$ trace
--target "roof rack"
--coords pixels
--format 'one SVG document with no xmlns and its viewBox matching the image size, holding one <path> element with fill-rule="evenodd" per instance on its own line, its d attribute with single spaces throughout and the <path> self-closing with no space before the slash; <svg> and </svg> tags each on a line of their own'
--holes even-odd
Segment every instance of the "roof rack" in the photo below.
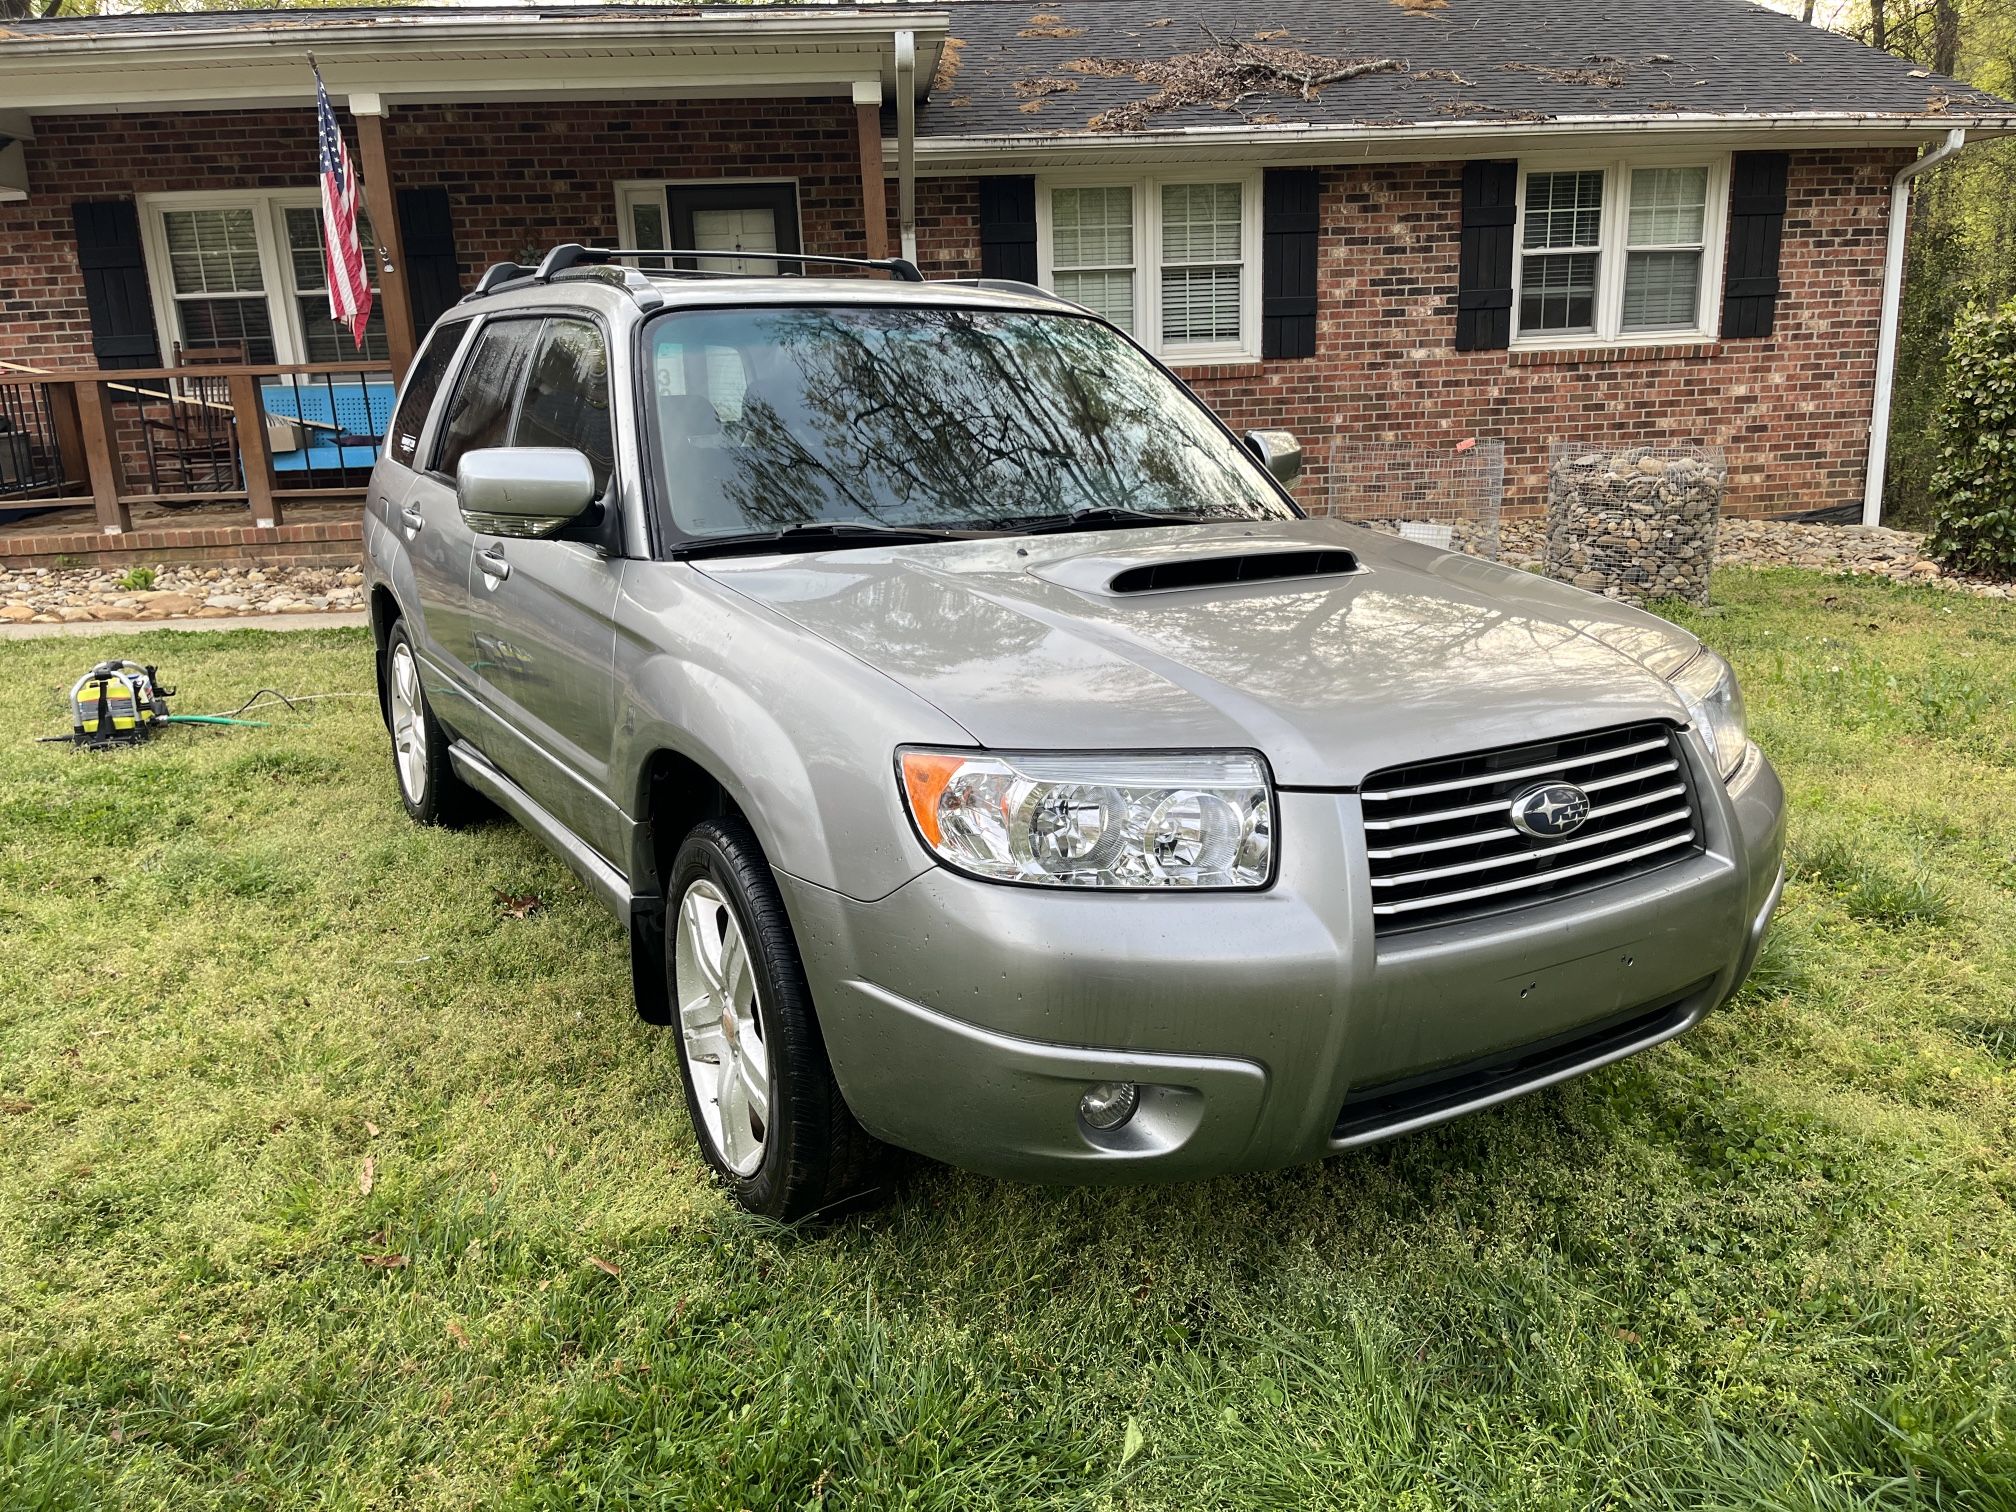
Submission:
<svg viewBox="0 0 2016 1512">
<path fill-rule="evenodd" d="M 985 291 L 1014 294 L 1093 313 L 1088 307 L 1050 290 L 1028 282 L 1000 278 L 971 277 L 933 280 L 934 284 L 976 289 Z"/>
<path fill-rule="evenodd" d="M 720 249 L 594 248 L 575 243 L 557 245 L 545 255 L 533 276 L 538 281 L 547 281 L 559 273 L 581 265 L 604 264 L 623 258 L 693 259 L 738 256 L 754 261 L 851 266 L 890 273 L 897 281 L 923 283 L 923 273 L 907 258 L 868 259 L 829 255 L 770 252 L 733 253 Z M 699 270 L 674 269 L 665 271 L 691 273 Z"/>
</svg>

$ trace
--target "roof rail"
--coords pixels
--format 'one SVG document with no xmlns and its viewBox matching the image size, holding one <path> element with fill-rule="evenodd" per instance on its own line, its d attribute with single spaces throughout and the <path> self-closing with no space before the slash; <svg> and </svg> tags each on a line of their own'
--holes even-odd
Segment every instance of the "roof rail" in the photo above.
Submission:
<svg viewBox="0 0 2016 1512">
<path fill-rule="evenodd" d="M 542 282 L 565 270 L 586 264 L 605 264 L 621 258 L 695 259 L 740 256 L 751 261 L 849 266 L 890 273 L 897 281 L 921 283 L 924 277 L 915 264 L 904 258 L 869 259 L 832 255 L 772 252 L 733 253 L 721 249 L 593 248 L 576 243 L 556 245 L 542 260 L 534 276 Z"/>
<path fill-rule="evenodd" d="M 590 280 L 609 284 L 627 292 L 639 307 L 648 311 L 662 306 L 666 301 L 663 292 L 636 268 L 624 264 L 577 266 L 555 274 L 552 281 L 569 280 Z"/>
<path fill-rule="evenodd" d="M 492 265 L 482 274 L 476 286 L 464 299 L 472 299 L 492 292 L 505 285 L 531 276 L 532 270 L 514 262 L 502 261 Z"/>
<path fill-rule="evenodd" d="M 1089 310 L 1086 306 L 1035 284 L 1009 279 L 983 277 L 938 279 L 931 281 L 936 284 L 1015 294 L 1038 299 L 1077 310 Z"/>
</svg>

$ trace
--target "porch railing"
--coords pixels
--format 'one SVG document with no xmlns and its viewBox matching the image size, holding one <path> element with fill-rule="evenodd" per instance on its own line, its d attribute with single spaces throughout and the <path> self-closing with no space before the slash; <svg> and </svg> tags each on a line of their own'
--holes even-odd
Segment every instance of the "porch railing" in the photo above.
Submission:
<svg viewBox="0 0 2016 1512">
<path fill-rule="evenodd" d="M 388 368 L 370 363 L 193 365 L 161 368 L 49 370 L 0 361 L 0 508 L 91 506 L 101 531 L 114 534 L 132 530 L 132 508 L 144 504 L 176 508 L 243 502 L 256 525 L 278 525 L 287 503 L 358 501 L 390 425 L 396 386 Z"/>
</svg>

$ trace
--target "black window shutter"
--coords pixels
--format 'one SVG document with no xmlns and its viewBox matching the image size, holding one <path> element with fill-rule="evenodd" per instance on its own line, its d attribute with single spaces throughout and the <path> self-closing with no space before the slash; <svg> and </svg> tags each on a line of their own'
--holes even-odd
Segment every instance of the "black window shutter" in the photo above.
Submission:
<svg viewBox="0 0 2016 1512">
<path fill-rule="evenodd" d="M 1263 229 L 1261 355 L 1266 358 L 1307 358 L 1315 354 L 1316 336 L 1320 177 L 1318 169 L 1266 170 L 1263 181 Z"/>
<path fill-rule="evenodd" d="M 1755 152 L 1733 154 L 1728 255 L 1725 273 L 1722 330 L 1724 339 L 1760 338 L 1774 334 L 1775 308 L 1780 289 L 1780 261 L 1789 159 L 1786 153 Z"/>
<path fill-rule="evenodd" d="M 1038 281 L 1035 181 L 1033 176 L 983 176 L 979 181 L 979 223 L 981 250 L 981 272 L 984 277 L 1014 280 L 1032 284 Z"/>
<path fill-rule="evenodd" d="M 1512 161 L 1472 161 L 1465 164 L 1462 182 L 1462 211 L 1456 341 L 1457 350 L 1502 350 L 1510 346 L 1514 241 L 1517 216 L 1518 164 Z"/>
<path fill-rule="evenodd" d="M 399 187 L 397 197 L 403 271 L 406 277 L 416 333 L 424 334 L 445 310 L 456 303 L 463 293 L 462 276 L 455 243 L 449 196 L 444 186 Z"/>
<path fill-rule="evenodd" d="M 93 352 L 100 367 L 159 367 L 160 357 L 136 206 L 132 200 L 74 201 L 72 208 L 73 225 L 93 334 Z"/>
</svg>

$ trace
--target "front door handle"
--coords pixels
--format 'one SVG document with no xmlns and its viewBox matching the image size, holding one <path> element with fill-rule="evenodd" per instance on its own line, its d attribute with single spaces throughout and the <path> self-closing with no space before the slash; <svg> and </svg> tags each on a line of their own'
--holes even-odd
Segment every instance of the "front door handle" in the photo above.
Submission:
<svg viewBox="0 0 2016 1512">
<path fill-rule="evenodd" d="M 425 522 L 422 513 L 416 506 L 409 504 L 400 509 L 400 517 L 409 540 L 414 537 L 422 530 Z"/>
<path fill-rule="evenodd" d="M 500 548 L 492 546 L 479 553 L 477 559 L 478 566 L 483 575 L 494 583 L 508 578 L 510 574 L 510 565 L 503 555 Z"/>
</svg>

